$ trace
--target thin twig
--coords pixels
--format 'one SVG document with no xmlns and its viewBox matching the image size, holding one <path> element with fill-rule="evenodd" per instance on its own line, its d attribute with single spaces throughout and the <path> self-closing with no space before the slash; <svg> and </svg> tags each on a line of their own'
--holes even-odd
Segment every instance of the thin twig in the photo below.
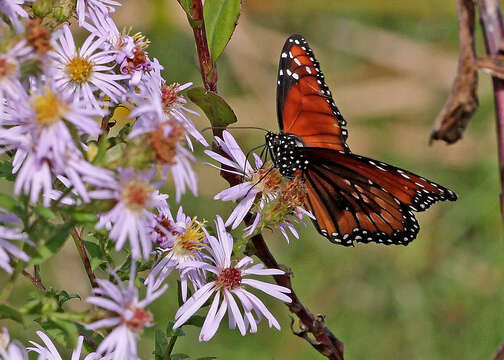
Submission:
<svg viewBox="0 0 504 360">
<path fill-rule="evenodd" d="M 310 311 L 299 299 L 293 289 L 291 284 L 290 275 L 286 273 L 283 275 L 274 275 L 275 282 L 279 285 L 289 288 L 291 292 L 289 295 L 292 300 L 292 303 L 286 303 L 290 311 L 299 318 L 301 331 L 294 333 L 302 337 L 306 340 L 318 351 L 330 359 L 339 360 L 343 360 L 344 344 L 329 330 L 325 324 L 323 316 L 314 316 Z M 280 268 L 280 266 L 268 248 L 261 234 L 252 237 L 252 241 L 256 250 L 256 254 L 261 261 L 269 268 Z M 310 332 L 314 337 L 314 339 L 307 337 Z M 251 219 L 251 216 L 249 216 L 248 223 Z"/>
<path fill-rule="evenodd" d="M 499 2 L 498 0 L 478 0 L 479 15 L 485 41 L 487 55 L 493 58 L 497 58 L 502 51 L 502 45 L 504 38 L 504 24 Z M 502 220 L 504 221 L 504 81 L 496 77 L 493 77 L 493 84 L 496 113 L 498 156 L 501 185 L 501 190 L 500 199 Z"/>
<path fill-rule="evenodd" d="M 80 231 L 75 227 L 72 231 L 72 235 L 73 239 L 86 271 L 88 277 L 92 287 L 97 288 L 98 286 L 95 275 L 92 269 L 90 261 L 83 241 L 81 237 Z"/>
<path fill-rule="evenodd" d="M 474 37 L 475 23 L 475 5 L 473 0 L 457 0 L 457 10 L 459 29 L 459 56 L 457 74 L 452 86 L 451 92 L 445 104 L 436 119 L 431 133 L 430 142 L 440 139 L 452 144 L 461 138 L 464 130 L 473 114 L 479 106 L 477 91 L 478 76 L 475 64 L 476 57 Z"/>
<path fill-rule="evenodd" d="M 493 360 L 504 360 L 504 342 L 497 351 L 492 359 Z"/>
<path fill-rule="evenodd" d="M 504 63 L 503 59 L 499 58 L 494 58 L 487 56 L 481 57 L 476 60 L 476 66 L 478 69 L 488 73 L 492 76 L 500 79 L 504 79 Z"/>
<path fill-rule="evenodd" d="M 325 324 L 323 316 L 314 316 L 307 307 L 302 304 L 292 287 L 289 275 L 278 275 L 273 277 L 277 284 L 291 289 L 290 297 L 293 301 L 289 304 L 286 304 L 291 312 L 299 318 L 301 331 L 297 331 L 295 334 L 302 337 L 310 343 L 316 350 L 331 360 L 343 360 L 343 343 L 332 334 Z M 192 0 L 192 12 L 188 18 L 194 33 L 200 65 L 201 73 L 206 90 L 217 93 L 217 71 L 214 63 L 212 64 L 205 32 L 205 28 L 203 18 L 203 10 L 201 0 Z M 270 268 L 280 268 L 280 266 L 268 248 L 261 234 L 257 234 L 252 239 L 256 254 L 265 265 Z M 238 185 L 242 180 L 241 176 L 223 171 L 221 171 L 221 176 L 229 182 L 230 186 Z M 221 128 L 217 129 L 213 129 L 214 136 L 221 136 L 222 132 Z M 214 143 L 214 149 L 224 156 L 227 155 Z M 245 221 L 250 224 L 251 220 L 251 214 L 248 214 Z M 312 334 L 313 338 L 308 335 Z"/>
<path fill-rule="evenodd" d="M 36 287 L 45 292 L 46 290 L 45 286 L 43 285 L 41 281 L 34 276 L 30 274 L 30 273 L 23 269 L 22 272 L 22 274 L 30 280 Z"/>
</svg>

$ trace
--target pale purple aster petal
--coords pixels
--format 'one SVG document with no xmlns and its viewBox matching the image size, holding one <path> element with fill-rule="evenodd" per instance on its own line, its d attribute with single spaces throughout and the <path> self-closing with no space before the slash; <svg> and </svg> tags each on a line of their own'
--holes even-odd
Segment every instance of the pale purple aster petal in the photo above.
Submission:
<svg viewBox="0 0 504 360">
<path fill-rule="evenodd" d="M 264 292 L 269 295 L 277 298 L 282 301 L 290 303 L 293 300 L 288 296 L 283 293 L 288 293 L 292 292 L 288 288 L 274 284 L 268 283 L 253 279 L 246 278 L 242 279 L 242 283 L 251 286 Z"/>
<path fill-rule="evenodd" d="M 176 321 L 173 327 L 174 329 L 179 327 L 185 323 L 208 299 L 215 291 L 215 282 L 213 281 L 198 289 L 188 301 L 179 308 L 175 316 Z"/>
</svg>

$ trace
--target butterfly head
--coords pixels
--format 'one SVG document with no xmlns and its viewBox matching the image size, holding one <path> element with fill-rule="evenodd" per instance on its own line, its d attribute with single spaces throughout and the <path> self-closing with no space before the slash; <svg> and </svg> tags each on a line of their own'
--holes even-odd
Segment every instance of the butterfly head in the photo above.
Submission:
<svg viewBox="0 0 504 360">
<path fill-rule="evenodd" d="M 274 165 L 280 172 L 283 176 L 290 177 L 294 176 L 294 173 L 300 170 L 302 171 L 307 169 L 309 162 L 299 150 L 304 146 L 303 142 L 296 135 L 283 133 L 277 134 L 269 132 L 265 136 L 266 140 L 266 144 L 270 152 Z"/>
</svg>

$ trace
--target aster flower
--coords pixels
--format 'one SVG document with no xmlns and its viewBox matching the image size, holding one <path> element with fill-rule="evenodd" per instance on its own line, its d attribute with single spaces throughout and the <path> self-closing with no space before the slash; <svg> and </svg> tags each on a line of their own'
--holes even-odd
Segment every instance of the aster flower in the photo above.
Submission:
<svg viewBox="0 0 504 360">
<path fill-rule="evenodd" d="M 97 100 L 94 91 L 99 90 L 110 98 L 114 103 L 118 103 L 126 91 L 118 81 L 128 77 L 124 75 L 114 74 L 112 71 L 114 65 L 107 65 L 115 61 L 115 55 L 114 51 L 104 51 L 99 48 L 105 41 L 92 34 L 88 37 L 80 49 L 76 48 L 73 37 L 68 26 L 64 25 L 56 34 L 56 39 L 53 45 L 55 49 L 49 53 L 53 61 L 51 68 L 51 77 L 53 77 L 56 89 L 62 91 L 65 96 L 73 96 L 77 101 L 81 101 L 85 104 L 97 109 L 100 108 L 100 104 Z"/>
<path fill-rule="evenodd" d="M 22 190 L 25 194 L 30 194 L 30 202 L 36 202 L 42 190 L 44 197 L 44 205 L 48 205 L 50 201 L 49 195 L 52 190 L 53 176 L 66 175 L 78 193 L 86 202 L 90 199 L 81 177 L 86 178 L 90 181 L 100 182 L 112 177 L 108 171 L 93 166 L 85 162 L 80 151 L 74 141 L 68 127 L 67 122 L 73 125 L 80 134 L 94 136 L 98 135 L 101 131 L 97 123 L 91 116 L 104 115 L 103 111 L 95 109 L 84 108 L 79 104 L 70 102 L 48 87 L 44 87 L 33 92 L 30 98 L 21 99 L 16 102 L 10 102 L 0 115 L 0 135 L 0 146 L 4 146 L 4 150 L 17 149 L 13 162 L 13 173 L 18 174 L 15 185 L 15 193 L 19 194 Z"/>
<path fill-rule="evenodd" d="M 21 343 L 17 341 L 11 341 L 8 331 L 4 326 L 0 335 L 0 360 L 28 360 L 28 355 L 26 351 Z"/>
<path fill-rule="evenodd" d="M 29 341 L 34 347 L 28 347 L 27 350 L 32 351 L 39 354 L 38 360 L 63 360 L 57 349 L 51 340 L 46 334 L 41 331 L 37 331 L 37 334 L 43 342 L 45 346 L 43 346 L 33 341 Z M 80 360 L 81 356 L 83 341 L 84 340 L 83 336 L 79 336 L 77 342 L 77 346 L 72 353 L 71 360 Z M 106 360 L 105 358 L 101 357 L 96 353 L 91 353 L 82 360 Z"/>
<path fill-rule="evenodd" d="M 255 169 L 251 166 L 242 150 L 232 135 L 228 131 L 223 131 L 223 138 L 215 138 L 219 146 L 226 154 L 229 158 L 223 156 L 207 149 L 205 153 L 212 158 L 229 167 L 230 169 L 223 169 L 225 171 L 241 175 L 243 176 L 243 182 L 224 190 L 217 194 L 214 198 L 219 200 L 228 201 L 233 201 L 240 200 L 229 217 L 226 222 L 226 226 L 232 225 L 232 229 L 238 227 L 253 206 L 257 196 L 260 195 L 260 207 L 264 207 L 265 203 L 277 197 L 280 189 L 282 178 L 278 170 L 271 168 L 263 168 L 263 163 L 259 156 L 253 154 L 255 161 Z"/>
<path fill-rule="evenodd" d="M 181 105 L 186 100 L 177 94 L 182 88 L 186 88 L 191 84 L 166 86 L 157 70 L 149 73 L 148 77 L 151 81 L 145 82 L 139 93 L 132 96 L 135 105 L 129 116 L 137 119 L 129 136 L 133 138 L 147 134 L 149 143 L 155 152 L 155 159 L 161 167 L 163 178 L 170 169 L 174 179 L 176 188 L 176 198 L 178 202 L 188 187 L 197 196 L 197 178 L 191 166 L 194 159 L 192 155 L 182 144 L 184 137 L 191 151 L 193 148 L 190 135 L 205 146 L 209 146 L 207 142 L 194 126 L 192 122 L 181 110 L 186 108 Z"/>
<path fill-rule="evenodd" d="M 13 214 L 6 212 L 4 209 L 0 208 L 0 267 L 10 274 L 14 271 L 10 263 L 10 258 L 13 257 L 17 258 L 26 262 L 30 260 L 27 254 L 13 243 L 13 241 L 19 241 L 34 245 L 28 240 L 28 236 L 22 231 L 20 220 Z"/>
<path fill-rule="evenodd" d="M 143 133 L 155 130 L 162 124 L 171 119 L 176 121 L 182 125 L 186 132 L 185 136 L 189 146 L 192 151 L 192 144 L 189 135 L 205 146 L 209 146 L 204 138 L 195 127 L 193 123 L 189 118 L 187 114 L 199 115 L 198 113 L 191 110 L 186 107 L 187 101 L 178 93 L 190 87 L 193 83 L 188 83 L 181 85 L 177 83 L 167 85 L 160 75 L 161 66 L 154 66 L 152 71 L 149 74 L 150 81 L 146 81 L 139 94 L 133 97 L 133 100 L 136 105 L 129 116 L 139 118 L 133 129 L 131 137 L 137 136 Z"/>
<path fill-rule="evenodd" d="M 192 284 L 193 289 L 196 290 L 204 283 L 204 272 L 197 268 L 191 266 L 187 267 L 186 264 L 196 261 L 204 262 L 204 255 L 202 251 L 206 246 L 206 233 L 202 223 L 184 214 L 182 207 L 180 207 L 177 213 L 176 219 L 173 218 L 168 207 L 161 209 L 157 219 L 159 225 L 152 231 L 151 235 L 154 243 L 158 245 L 158 251 L 162 257 L 152 269 L 145 282 L 146 285 L 155 289 L 159 288 L 171 272 L 176 269 L 180 273 L 182 296 L 184 302 L 187 298 L 188 281 Z"/>
<path fill-rule="evenodd" d="M 151 327 L 153 322 L 153 314 L 144 308 L 151 303 L 166 291 L 167 284 L 153 292 L 148 287 L 146 297 L 142 300 L 139 299 L 138 289 L 134 286 L 135 272 L 135 267 L 133 262 L 128 284 L 125 286 L 119 279 L 115 273 L 111 273 L 116 280 L 117 284 L 107 280 L 97 280 L 99 287 L 93 290 L 95 296 L 88 297 L 86 301 L 103 309 L 110 313 L 110 317 L 99 320 L 86 326 L 90 330 L 94 330 L 102 328 L 114 328 L 102 342 L 97 349 L 97 353 L 101 354 L 110 355 L 110 360 L 138 359 L 137 352 L 137 342 L 140 332 L 146 327 Z"/>
<path fill-rule="evenodd" d="M 197 177 L 191 165 L 195 160 L 194 156 L 181 143 L 186 132 L 180 123 L 170 119 L 159 125 L 159 129 L 151 131 L 145 135 L 148 144 L 152 152 L 153 161 L 154 165 L 160 169 L 161 176 L 164 180 L 169 170 L 174 180 L 176 192 L 176 199 L 178 203 L 182 195 L 186 192 L 186 188 L 189 188 L 193 194 L 197 195 Z"/>
<path fill-rule="evenodd" d="M 276 227 L 289 243 L 289 233 L 297 239 L 300 238 L 296 230 L 295 225 L 299 223 L 305 224 L 305 216 L 315 220 L 315 218 L 311 213 L 303 208 L 304 201 L 306 194 L 306 187 L 304 181 L 298 178 L 294 178 L 286 182 L 282 182 L 278 191 L 278 196 L 272 201 L 259 203 L 259 210 L 256 209 L 255 217 L 251 225 L 245 228 L 245 236 L 248 237 L 253 235 L 260 226 L 260 230 L 266 227 Z"/>
<path fill-rule="evenodd" d="M 99 12 L 105 16 L 109 17 L 109 14 L 115 12 L 114 6 L 121 6 L 120 2 L 112 0 L 77 0 L 76 9 L 77 17 L 78 15 L 79 26 L 83 26 L 85 24 L 85 20 L 90 10 L 94 10 Z"/>
<path fill-rule="evenodd" d="M 304 222 L 305 215 L 313 219 L 313 215 L 302 207 L 306 190 L 303 180 L 299 179 L 288 179 L 282 176 L 274 166 L 268 163 L 264 164 L 261 158 L 253 152 L 255 167 L 251 166 L 242 150 L 229 132 L 223 131 L 223 139 L 215 138 L 217 143 L 227 156 L 227 158 L 213 151 L 206 150 L 205 153 L 222 164 L 228 166 L 222 170 L 242 176 L 242 182 L 218 193 L 213 199 L 225 201 L 239 201 L 226 221 L 226 226 L 232 225 L 233 229 L 237 228 L 249 212 L 255 215 L 251 224 L 245 228 L 245 236 L 252 236 L 258 228 L 277 227 L 284 237 L 289 241 L 289 231 L 295 238 L 299 237 L 294 225 L 300 222 Z"/>
<path fill-rule="evenodd" d="M 129 241 L 133 258 L 137 259 L 142 256 L 147 259 L 151 253 L 152 247 L 152 241 L 148 230 L 157 227 L 156 214 L 153 212 L 155 208 L 163 208 L 166 204 L 166 199 L 168 195 L 160 194 L 156 187 L 160 184 L 150 184 L 154 174 L 153 170 L 149 173 L 139 173 L 132 169 L 120 169 L 119 174 L 120 180 L 107 184 L 108 189 L 97 190 L 91 194 L 96 198 L 109 199 L 113 199 L 117 201 L 116 205 L 109 211 L 99 215 L 98 229 L 105 227 L 110 231 L 109 237 L 116 242 L 116 250 L 119 251 L 124 245 L 127 239 Z"/>
<path fill-rule="evenodd" d="M 291 293 L 289 289 L 284 287 L 249 278 L 248 275 L 276 275 L 285 274 L 281 269 L 264 269 L 262 264 L 253 264 L 253 259 L 247 256 L 238 261 L 234 266 L 231 262 L 231 256 L 233 248 L 233 238 L 226 230 L 222 220 L 218 215 L 216 224 L 218 238 L 208 236 L 212 264 L 199 265 L 215 275 L 215 280 L 209 282 L 198 290 L 180 307 L 175 316 L 174 328 L 180 327 L 208 300 L 213 296 L 209 310 L 200 333 L 199 341 L 208 341 L 214 336 L 226 312 L 228 315 L 230 328 L 238 327 L 242 335 L 246 334 L 248 330 L 252 333 L 257 332 L 257 325 L 263 317 L 267 318 L 270 326 L 280 329 L 279 323 L 259 298 L 246 289 L 246 286 L 260 290 L 284 302 L 291 302 L 291 298 L 285 294 Z M 243 311 L 243 315 L 239 308 L 235 297 L 240 301 Z"/>
<path fill-rule="evenodd" d="M 28 13 L 23 9 L 21 5 L 23 5 L 25 1 L 23 0 L 2 0 L 0 3 L 0 12 L 4 14 L 9 20 L 14 28 L 18 33 L 23 32 L 24 28 L 22 23 L 19 18 L 28 18 Z M 0 18 L 0 24 L 3 23 Z M 34 1 L 30 0 L 28 1 Z"/>
<path fill-rule="evenodd" d="M 139 85 L 140 81 L 144 79 L 144 75 L 151 71 L 154 66 L 161 67 L 158 62 L 153 63 L 149 58 L 147 50 L 149 43 L 141 33 L 137 33 L 133 35 L 125 32 L 120 32 L 111 17 L 104 14 L 102 12 L 89 9 L 89 17 L 91 20 L 91 24 L 87 23 L 83 25 L 86 29 L 104 41 L 101 47 L 105 50 L 113 50 L 115 54 L 115 61 L 119 66 L 121 74 L 127 75 L 129 79 L 130 90 L 133 91 L 135 86 Z"/>
<path fill-rule="evenodd" d="M 0 100 L 0 110 L 1 112 L 4 105 L 4 101 L 17 101 L 25 97 L 26 92 L 20 82 L 20 66 L 21 62 L 27 60 L 32 51 L 32 48 L 28 46 L 26 40 L 22 40 L 7 52 L 3 54 L 0 54 Z"/>
</svg>

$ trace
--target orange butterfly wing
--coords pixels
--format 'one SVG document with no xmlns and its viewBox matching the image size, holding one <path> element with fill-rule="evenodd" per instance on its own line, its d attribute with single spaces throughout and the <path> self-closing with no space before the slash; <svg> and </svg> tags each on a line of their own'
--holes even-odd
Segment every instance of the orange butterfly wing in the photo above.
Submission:
<svg viewBox="0 0 504 360">
<path fill-rule="evenodd" d="M 325 149 L 324 148 L 298 148 L 311 165 L 302 173 L 308 191 L 305 206 L 316 216 L 316 226 L 320 233 L 336 243 L 347 245 L 352 245 L 354 241 L 361 242 L 376 242 L 386 244 L 401 244 L 406 245 L 415 238 L 419 230 L 419 226 L 412 211 L 424 211 L 437 201 L 449 200 L 454 201 L 457 197 L 452 191 L 408 171 L 361 156 Z"/>
<path fill-rule="evenodd" d="M 420 228 L 412 211 L 424 211 L 435 202 L 445 200 L 454 201 L 457 197 L 452 191 L 412 173 L 378 161 L 352 154 L 346 143 L 347 136 L 346 123 L 334 102 L 318 63 L 305 39 L 300 35 L 292 35 L 286 41 L 280 57 L 277 93 L 277 109 L 279 125 L 286 147 L 289 142 L 289 134 L 297 136 L 304 143 L 287 151 L 279 147 L 275 150 L 283 156 L 274 157 L 275 165 L 287 176 L 293 174 L 303 178 L 307 187 L 306 207 L 316 218 L 315 225 L 320 233 L 336 243 L 349 246 L 355 242 L 376 242 L 386 244 L 407 244 L 415 238 Z"/>
<path fill-rule="evenodd" d="M 347 137 L 347 132 L 343 127 L 346 123 L 332 98 L 331 93 L 324 80 L 324 76 L 320 69 L 319 64 L 315 59 L 313 52 L 305 40 L 301 35 L 292 35 L 287 40 L 284 46 L 280 57 L 277 92 L 277 111 L 280 130 L 284 133 L 294 134 L 303 140 L 306 146 L 330 148 L 330 149 L 350 151 L 345 142 Z"/>
</svg>

